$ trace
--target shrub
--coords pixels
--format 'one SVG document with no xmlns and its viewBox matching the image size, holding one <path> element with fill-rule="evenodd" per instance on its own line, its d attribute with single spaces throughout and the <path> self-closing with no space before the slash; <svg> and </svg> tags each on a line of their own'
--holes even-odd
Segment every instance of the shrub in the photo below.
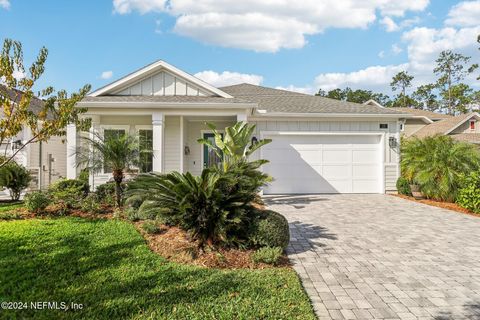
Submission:
<svg viewBox="0 0 480 320">
<path fill-rule="evenodd" d="M 461 183 L 462 187 L 458 191 L 456 202 L 461 206 L 471 211 L 476 213 L 480 213 L 480 174 L 477 170 L 467 175 L 463 178 Z"/>
<path fill-rule="evenodd" d="M 283 251 L 284 250 L 280 247 L 262 247 L 254 252 L 251 256 L 252 261 L 255 263 L 265 263 L 273 265 L 276 265 L 279 261 L 282 255 Z"/>
<path fill-rule="evenodd" d="M 399 194 L 407 195 L 410 196 L 412 195 L 411 191 L 410 184 L 407 179 L 403 177 L 399 177 L 397 180 L 396 185 L 397 190 Z"/>
<path fill-rule="evenodd" d="M 83 199 L 87 196 L 89 188 L 88 184 L 86 184 L 82 181 L 75 179 L 61 179 L 56 182 L 49 187 L 48 192 L 53 200 L 53 202 L 63 208 L 64 213 L 70 209 L 80 207 Z"/>
<path fill-rule="evenodd" d="M 134 222 L 137 221 L 142 220 L 138 210 L 131 207 L 130 207 L 123 211 L 123 216 L 127 219 Z M 117 209 L 117 211 L 121 211 L 122 210 Z"/>
<path fill-rule="evenodd" d="M 20 197 L 22 191 L 27 188 L 31 180 L 31 176 L 26 168 L 12 161 L 0 168 L 0 186 L 8 189 L 10 193 L 12 200 L 18 200 Z"/>
<path fill-rule="evenodd" d="M 248 236 L 252 245 L 263 247 L 278 247 L 285 249 L 288 245 L 290 236 L 288 222 L 285 217 L 278 213 L 267 209 L 266 211 L 258 212 L 256 218 L 251 225 Z"/>
<path fill-rule="evenodd" d="M 160 232 L 160 229 L 155 222 L 151 221 L 147 221 L 143 223 L 142 226 L 141 226 L 144 231 L 149 234 L 155 234 Z"/>
<path fill-rule="evenodd" d="M 98 200 L 99 201 L 103 204 L 112 206 L 115 205 L 116 200 L 115 189 L 116 187 L 115 182 L 107 182 L 107 183 L 97 186 L 95 192 L 96 195 Z M 122 192 L 122 194 L 125 188 L 125 184 L 121 184 Z"/>
<path fill-rule="evenodd" d="M 85 212 L 96 213 L 101 213 L 102 209 L 100 204 L 97 199 L 97 197 L 93 194 L 89 194 L 87 197 L 82 200 L 81 201 L 80 206 L 81 210 Z"/>
<path fill-rule="evenodd" d="M 24 204 L 27 210 L 31 212 L 38 213 L 39 213 L 43 212 L 46 208 L 51 202 L 51 201 L 47 194 L 43 192 L 39 191 L 35 191 L 25 195 Z"/>
<path fill-rule="evenodd" d="M 401 154 L 402 152 L 401 168 L 405 178 L 418 184 L 422 193 L 428 198 L 447 201 L 453 201 L 456 197 L 462 175 L 467 174 L 478 169 L 480 158 L 480 152 L 471 144 L 461 142 L 457 142 L 448 136 L 435 136 L 422 139 L 414 138 L 406 140 L 402 145 Z"/>
</svg>

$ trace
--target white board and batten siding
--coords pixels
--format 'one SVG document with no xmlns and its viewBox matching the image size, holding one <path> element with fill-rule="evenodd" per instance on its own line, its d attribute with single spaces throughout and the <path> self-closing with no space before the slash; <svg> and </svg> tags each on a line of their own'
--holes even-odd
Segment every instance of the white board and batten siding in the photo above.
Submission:
<svg viewBox="0 0 480 320">
<path fill-rule="evenodd" d="M 395 184 L 399 174 L 398 165 L 398 148 L 391 149 L 388 142 L 389 136 L 398 139 L 398 125 L 396 121 L 296 121 L 270 121 L 250 121 L 257 125 L 255 134 L 257 138 L 270 138 L 278 142 L 263 147 L 261 151 L 256 153 L 253 157 L 271 158 L 271 164 L 267 165 L 265 170 L 271 172 L 279 182 L 266 189 L 267 193 L 375 193 L 386 191 L 396 191 Z M 380 129 L 380 123 L 388 123 L 388 129 Z M 290 164 L 290 171 L 286 162 L 289 158 Z M 294 170 L 300 171 L 294 174 Z"/>
<path fill-rule="evenodd" d="M 121 89 L 115 93 L 116 95 L 135 96 L 141 95 L 152 96 L 205 96 L 212 95 L 197 86 L 189 82 L 166 71 L 162 71 L 145 78 L 125 88 Z"/>
</svg>

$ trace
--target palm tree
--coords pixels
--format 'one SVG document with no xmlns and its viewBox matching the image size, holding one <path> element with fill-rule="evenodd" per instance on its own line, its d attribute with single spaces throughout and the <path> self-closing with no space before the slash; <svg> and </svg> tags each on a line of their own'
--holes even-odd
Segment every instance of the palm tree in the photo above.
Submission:
<svg viewBox="0 0 480 320">
<path fill-rule="evenodd" d="M 402 145 L 401 164 L 402 174 L 411 182 L 418 184 L 423 194 L 429 198 L 448 201 L 454 201 L 462 175 L 467 174 L 479 168 L 480 154 L 472 144 L 457 142 L 448 136 L 435 136 L 422 139 L 414 138 L 406 140 Z"/>
<path fill-rule="evenodd" d="M 131 171 L 131 168 L 138 167 L 139 163 L 140 154 L 149 151 L 139 149 L 138 137 L 127 134 L 115 136 L 111 136 L 104 139 L 99 134 L 95 134 L 93 138 L 82 138 L 85 142 L 77 152 L 78 166 L 85 166 L 91 173 L 102 169 L 107 170 L 111 170 L 115 184 L 115 194 L 117 207 L 120 207 L 122 202 L 122 190 L 121 185 L 124 179 L 126 172 Z"/>
</svg>

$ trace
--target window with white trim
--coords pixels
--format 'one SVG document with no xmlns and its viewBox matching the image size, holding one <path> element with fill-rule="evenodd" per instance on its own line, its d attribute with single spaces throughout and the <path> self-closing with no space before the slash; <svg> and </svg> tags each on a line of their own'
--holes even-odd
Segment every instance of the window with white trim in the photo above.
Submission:
<svg viewBox="0 0 480 320">
<path fill-rule="evenodd" d="M 153 156 L 152 152 L 153 148 L 153 129 L 138 129 L 139 142 L 140 152 L 139 167 L 139 171 L 143 173 L 149 172 L 153 171 Z"/>
</svg>

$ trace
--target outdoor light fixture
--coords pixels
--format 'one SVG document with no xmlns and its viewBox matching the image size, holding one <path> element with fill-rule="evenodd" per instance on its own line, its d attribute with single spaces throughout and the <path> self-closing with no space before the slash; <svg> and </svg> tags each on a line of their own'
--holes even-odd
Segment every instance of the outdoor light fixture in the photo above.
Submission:
<svg viewBox="0 0 480 320">
<path fill-rule="evenodd" d="M 21 140 L 17 140 L 13 142 L 13 149 L 17 150 L 21 148 L 22 146 L 22 142 Z"/>
<path fill-rule="evenodd" d="M 389 145 L 392 149 L 393 148 L 397 147 L 397 141 L 395 137 L 389 137 Z"/>
<path fill-rule="evenodd" d="M 258 140 L 255 136 L 253 137 L 252 137 L 251 141 L 252 145 L 257 143 L 258 141 Z"/>
</svg>

